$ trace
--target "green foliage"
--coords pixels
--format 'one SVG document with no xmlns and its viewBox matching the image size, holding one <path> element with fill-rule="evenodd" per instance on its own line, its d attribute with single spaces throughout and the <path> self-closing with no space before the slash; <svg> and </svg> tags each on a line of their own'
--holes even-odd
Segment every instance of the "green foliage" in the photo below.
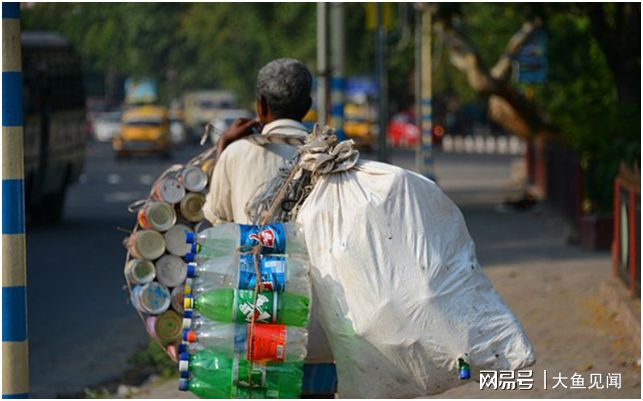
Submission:
<svg viewBox="0 0 643 401">
<path fill-rule="evenodd" d="M 135 367 L 144 368 L 152 368 L 154 372 L 163 378 L 170 378 L 176 376 L 177 366 L 170 358 L 165 351 L 156 341 L 150 340 L 148 347 L 144 350 L 138 352 L 131 357 L 128 362 Z"/>
</svg>

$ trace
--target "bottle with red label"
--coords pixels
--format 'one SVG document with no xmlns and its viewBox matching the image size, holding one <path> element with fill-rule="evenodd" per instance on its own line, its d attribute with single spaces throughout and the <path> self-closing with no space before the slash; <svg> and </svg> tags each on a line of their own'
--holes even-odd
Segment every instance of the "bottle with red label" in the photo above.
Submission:
<svg viewBox="0 0 643 401">
<path fill-rule="evenodd" d="M 187 322 L 184 318 L 184 327 L 190 326 L 183 331 L 184 344 L 181 344 L 180 352 L 196 353 L 204 349 L 209 349 L 224 357 L 231 358 L 236 354 L 252 361 L 298 362 L 304 360 L 307 354 L 308 333 L 305 328 L 275 324 L 255 324 L 252 336 L 248 324 L 223 324 L 210 321 L 202 317 L 197 317 Z"/>
<path fill-rule="evenodd" d="M 270 254 L 307 255 L 307 251 L 303 229 L 300 225 L 293 223 L 274 223 L 261 226 L 257 225 L 228 224 L 215 225 L 196 234 L 186 232 L 186 242 L 198 244 L 201 248 L 200 252 L 203 257 L 209 259 L 222 259 L 220 264 L 229 265 L 228 260 L 238 255 L 238 250 L 245 251 L 251 251 L 253 247 L 260 245 L 262 254 Z"/>
</svg>

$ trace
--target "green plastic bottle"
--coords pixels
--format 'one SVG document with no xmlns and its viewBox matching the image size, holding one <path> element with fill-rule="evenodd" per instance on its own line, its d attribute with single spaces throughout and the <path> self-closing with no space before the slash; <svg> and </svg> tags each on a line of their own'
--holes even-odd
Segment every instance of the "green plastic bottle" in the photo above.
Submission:
<svg viewBox="0 0 643 401">
<path fill-rule="evenodd" d="M 309 300 L 306 296 L 288 293 L 262 292 L 257 295 L 257 308 L 254 310 L 254 290 L 226 289 L 217 289 L 203 292 L 195 298 L 186 296 L 184 300 L 185 309 L 193 309 L 209 319 L 221 322 L 250 322 L 254 312 L 256 323 L 275 323 L 303 327 L 307 326 L 309 317 Z"/>
<path fill-rule="evenodd" d="M 245 359 L 237 357 L 233 359 L 223 358 L 213 351 L 206 349 L 192 355 L 185 353 L 181 354 L 180 368 L 181 372 L 189 372 L 190 376 L 189 383 L 179 384 L 199 397 L 210 398 L 299 398 L 303 379 L 303 362 L 293 363 L 279 363 L 253 364 Z"/>
</svg>

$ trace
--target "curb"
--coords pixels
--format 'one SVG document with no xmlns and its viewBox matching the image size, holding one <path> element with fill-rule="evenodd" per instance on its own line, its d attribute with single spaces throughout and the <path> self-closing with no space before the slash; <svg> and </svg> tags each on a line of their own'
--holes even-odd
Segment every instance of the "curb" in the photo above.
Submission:
<svg viewBox="0 0 643 401">
<path fill-rule="evenodd" d="M 641 347 L 641 328 L 640 305 L 640 299 L 636 298 L 632 298 L 626 288 L 619 282 L 612 278 L 601 281 L 600 289 L 600 295 L 607 303 L 607 308 L 618 316 L 619 320 L 623 323 L 630 337 L 634 342 L 640 353 Z"/>
</svg>

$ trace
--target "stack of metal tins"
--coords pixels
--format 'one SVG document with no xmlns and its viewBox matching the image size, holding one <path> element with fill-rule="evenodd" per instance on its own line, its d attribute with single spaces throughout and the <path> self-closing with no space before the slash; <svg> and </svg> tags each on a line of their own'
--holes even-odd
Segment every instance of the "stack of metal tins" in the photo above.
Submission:
<svg viewBox="0 0 643 401">
<path fill-rule="evenodd" d="M 125 242 L 128 253 L 125 269 L 125 276 L 131 291 L 131 300 L 132 304 L 145 321 L 148 334 L 162 344 L 170 355 L 176 355 L 176 348 L 180 341 L 182 329 L 183 302 L 184 286 L 187 275 L 187 266 L 182 257 L 190 251 L 190 246 L 184 242 L 186 233 L 195 233 L 210 226 L 204 219 L 202 209 L 209 186 L 209 178 L 213 164 L 213 159 L 202 159 L 187 165 L 174 165 L 160 176 L 153 185 L 150 195 L 137 211 L 137 223 L 132 233 Z"/>
</svg>

